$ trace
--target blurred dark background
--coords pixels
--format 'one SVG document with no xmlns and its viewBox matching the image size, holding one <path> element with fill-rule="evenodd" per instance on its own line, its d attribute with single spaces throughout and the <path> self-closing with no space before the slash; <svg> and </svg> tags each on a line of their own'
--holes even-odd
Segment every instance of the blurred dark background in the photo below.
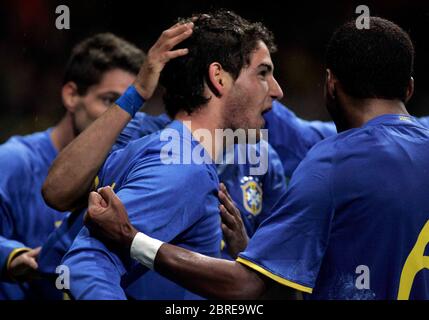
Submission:
<svg viewBox="0 0 429 320">
<path fill-rule="evenodd" d="M 74 44 L 87 36 L 100 32 L 110 31 L 136 44 L 147 51 L 163 30 L 171 25 L 177 17 L 186 17 L 194 13 L 221 7 L 233 10 L 247 19 L 263 21 L 275 34 L 279 50 L 273 57 L 276 68 L 275 74 L 285 93 L 283 102 L 304 119 L 330 120 L 323 104 L 324 62 L 325 46 L 335 28 L 347 20 L 358 16 L 355 12 L 357 5 L 364 4 L 369 7 L 371 15 L 385 17 L 397 23 L 409 32 L 416 48 L 415 78 L 416 82 L 415 94 L 408 107 L 411 113 L 418 116 L 429 114 L 429 1 L 389 0 L 359 2 L 353 1 L 297 1 L 263 0 L 252 4 L 247 1 L 164 0 L 146 1 L 106 1 L 2 0 L 0 6 L 0 143 L 13 134 L 25 134 L 52 126 L 64 113 L 60 98 L 60 91 L 64 65 Z M 70 8 L 71 20 L 71 30 L 56 30 L 56 7 L 62 3 Z M 157 114 L 163 110 L 151 110 Z"/>
</svg>

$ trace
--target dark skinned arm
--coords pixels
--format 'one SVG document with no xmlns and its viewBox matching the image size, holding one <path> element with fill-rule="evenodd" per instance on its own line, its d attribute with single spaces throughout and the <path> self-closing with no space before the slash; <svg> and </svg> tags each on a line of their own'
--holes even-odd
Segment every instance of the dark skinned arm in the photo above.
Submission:
<svg viewBox="0 0 429 320">
<path fill-rule="evenodd" d="M 67 211 L 80 206 L 87 201 L 87 196 L 92 186 L 94 178 L 120 133 L 131 119 L 131 115 L 115 104 L 99 118 L 95 121 L 61 152 L 50 169 L 42 189 L 43 196 L 48 205 L 59 211 Z M 158 84 L 160 73 L 167 62 L 172 59 L 187 54 L 187 49 L 172 50 L 174 46 L 190 36 L 192 32 L 193 23 L 177 24 L 162 33 L 160 37 L 150 50 L 138 74 L 134 84 L 137 90 L 145 100 L 150 100 Z"/>
<path fill-rule="evenodd" d="M 281 286 L 263 275 L 237 262 L 213 258 L 166 243 L 159 247 L 154 263 L 155 270 L 167 278 L 192 291 L 207 298 L 226 299 L 287 298 L 297 298 L 296 292 L 288 287 Z M 110 187 L 106 187 L 90 193 L 88 210 L 85 215 L 84 220 L 92 235 L 107 243 L 117 245 L 129 249 L 138 231 L 130 223 L 127 212 L 121 201 Z"/>
<path fill-rule="evenodd" d="M 155 263 L 155 270 L 164 276 L 184 287 L 190 290 L 208 298 L 221 299 L 256 299 L 262 297 L 269 287 L 269 279 L 237 262 L 213 258 L 184 249 L 179 247 L 164 243 L 160 248 L 156 256 Z"/>
</svg>

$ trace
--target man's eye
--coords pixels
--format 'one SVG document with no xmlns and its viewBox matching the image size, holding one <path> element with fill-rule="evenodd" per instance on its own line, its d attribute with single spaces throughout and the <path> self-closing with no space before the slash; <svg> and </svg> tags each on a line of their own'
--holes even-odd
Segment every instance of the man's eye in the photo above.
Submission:
<svg viewBox="0 0 429 320">
<path fill-rule="evenodd" d="M 267 76 L 268 72 L 267 70 L 263 70 L 265 71 L 261 71 L 259 74 L 260 76 L 265 77 Z"/>
<path fill-rule="evenodd" d="M 110 106 L 114 104 L 115 100 L 113 97 L 102 97 L 101 99 L 104 105 L 106 106 Z"/>
</svg>

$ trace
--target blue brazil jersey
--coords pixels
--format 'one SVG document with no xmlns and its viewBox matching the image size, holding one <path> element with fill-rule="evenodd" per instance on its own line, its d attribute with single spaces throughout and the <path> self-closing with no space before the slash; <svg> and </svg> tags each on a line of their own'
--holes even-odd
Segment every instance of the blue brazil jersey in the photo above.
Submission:
<svg viewBox="0 0 429 320">
<path fill-rule="evenodd" d="M 295 114 L 278 101 L 274 101 L 272 105 L 272 110 L 263 115 L 266 121 L 266 129 L 268 129 L 268 142 L 278 154 L 282 162 L 286 178 L 289 179 L 296 168 L 312 146 L 325 138 L 333 135 L 337 133 L 336 128 L 333 122 L 309 121 L 298 118 Z"/>
<path fill-rule="evenodd" d="M 190 131 L 179 121 L 174 121 L 165 129 L 132 142 L 125 147 L 111 154 L 99 174 L 100 185 L 112 185 L 126 208 L 131 221 L 137 229 L 155 238 L 210 256 L 219 257 L 221 236 L 217 192 L 219 182 L 214 164 L 199 164 L 187 158 L 194 151 L 204 153 L 204 148 L 192 138 Z M 126 299 L 124 288 L 141 280 L 141 284 L 131 297 L 140 298 L 151 297 L 151 289 L 145 286 L 145 276 L 150 278 L 154 271 L 149 271 L 135 261 L 131 261 L 127 253 L 110 250 L 101 242 L 91 236 L 85 226 L 78 235 L 63 260 L 63 264 L 70 268 L 70 291 L 76 299 Z M 174 292 L 178 299 L 178 291 L 182 291 L 182 299 L 198 298 L 193 294 L 165 279 L 158 278 L 157 283 L 151 283 L 152 287 L 164 288 L 164 299 Z"/>
<path fill-rule="evenodd" d="M 271 216 L 264 221 L 251 239 L 247 248 L 237 260 L 280 283 L 311 294 L 307 298 L 322 299 L 429 299 L 429 250 L 427 245 L 429 241 L 429 130 L 421 126 L 414 118 L 404 115 L 384 115 L 368 121 L 362 128 L 349 130 L 317 144 L 308 154 L 294 173 L 287 192 L 274 207 Z"/>
<path fill-rule="evenodd" d="M 254 145 L 234 145 L 233 151 L 234 161 L 235 164 L 218 164 L 217 169 L 219 180 L 225 184 L 230 195 L 241 214 L 246 231 L 249 237 L 251 237 L 259 225 L 271 212 L 272 207 L 287 189 L 282 163 L 274 149 L 267 143 L 262 142 Z M 260 155 L 261 149 L 268 154 L 266 166 L 266 174 L 258 175 L 251 172 L 252 162 L 247 158 L 245 164 L 239 164 L 239 154 L 244 151 L 247 156 L 251 153 L 254 148 Z M 226 244 L 223 243 L 222 257 L 226 259 L 233 259 L 228 255 Z M 260 165 L 265 160 L 261 160 Z"/>
<path fill-rule="evenodd" d="M 267 172 L 262 175 L 252 175 L 249 169 L 253 166 L 248 162 L 240 165 L 217 165 L 219 180 L 225 183 L 233 199 L 240 210 L 248 235 L 251 236 L 259 224 L 266 216 L 275 202 L 286 190 L 286 184 L 282 167 L 282 163 L 274 149 L 270 145 L 265 144 L 268 154 Z M 80 210 L 70 215 L 58 229 L 51 234 L 40 255 L 39 262 L 39 270 L 46 276 L 55 275 L 55 270 L 66 251 L 70 248 L 71 244 L 83 225 L 82 218 L 84 211 Z M 172 120 L 165 114 L 158 116 L 151 116 L 139 111 L 132 120 L 121 133 L 112 149 L 117 150 L 125 147 L 128 143 L 165 127 Z M 231 259 L 223 242 L 222 257 Z M 238 147 L 234 146 L 234 153 L 236 158 L 238 154 Z M 153 298 L 162 298 L 162 294 L 150 296 Z M 127 291 L 137 291 L 136 284 L 128 287 L 136 289 Z M 252 149 L 259 148 L 259 143 L 257 147 L 249 145 L 248 148 Z M 181 297 L 180 291 L 177 299 Z M 170 298 L 176 298 L 173 294 Z M 150 276 L 157 277 L 155 274 Z M 96 184 L 99 185 L 99 179 Z"/>
<path fill-rule="evenodd" d="M 79 232 L 83 225 L 83 213 L 86 211 L 80 209 L 70 213 L 60 226 L 60 227 L 50 234 L 40 253 L 38 262 L 39 266 L 39 271 L 46 277 L 56 276 L 55 271 L 65 253 L 70 247 L 74 239 Z M 121 133 L 111 151 L 111 152 L 123 148 L 131 141 L 159 130 L 163 128 L 172 121 L 167 116 L 163 115 L 158 117 L 149 115 L 139 111 L 135 116 Z M 95 187 L 99 186 L 99 180 L 96 184 Z"/>
<path fill-rule="evenodd" d="M 17 136 L 10 138 L 7 142 L 0 146 L 0 270 L 1 274 L 0 291 L 0 299 L 11 299 L 40 298 L 42 288 L 34 283 L 31 287 L 26 283 L 19 285 L 15 283 L 7 283 L 8 279 L 6 272 L 7 263 L 10 256 L 24 248 L 33 248 L 41 246 L 55 227 L 65 215 L 50 208 L 45 204 L 41 194 L 41 187 L 47 175 L 49 167 L 57 154 L 50 137 L 51 129 L 25 136 Z M 55 298 L 59 292 L 53 295 L 43 297 Z"/>
</svg>

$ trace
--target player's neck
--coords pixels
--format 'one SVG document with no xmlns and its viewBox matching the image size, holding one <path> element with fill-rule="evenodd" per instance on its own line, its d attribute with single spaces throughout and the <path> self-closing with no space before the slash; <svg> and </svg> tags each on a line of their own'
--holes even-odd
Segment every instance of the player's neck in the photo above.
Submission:
<svg viewBox="0 0 429 320">
<path fill-rule="evenodd" d="M 361 127 L 366 123 L 371 120 L 379 116 L 387 114 L 408 114 L 408 113 L 403 102 L 399 100 L 377 99 L 365 99 L 358 102 L 353 103 L 348 105 L 346 109 L 346 114 L 345 119 L 346 124 L 344 126 L 345 129 L 357 128 Z"/>
<path fill-rule="evenodd" d="M 219 120 L 220 118 L 218 114 L 213 114 L 213 110 L 216 110 L 216 108 L 203 107 L 203 108 L 196 110 L 190 115 L 189 115 L 182 111 L 176 115 L 175 119 L 183 122 L 186 127 L 190 130 L 195 140 L 199 141 L 204 148 L 209 154 L 212 159 L 215 160 L 223 154 L 223 148 L 221 143 L 215 143 L 220 140 L 216 138 L 216 134 L 220 134 L 215 129 L 223 129 L 222 125 Z"/>
<path fill-rule="evenodd" d="M 51 133 L 51 138 L 54 146 L 59 153 L 63 149 L 77 136 L 73 123 L 72 115 L 68 111 L 66 114 L 60 121 L 53 129 Z"/>
</svg>

